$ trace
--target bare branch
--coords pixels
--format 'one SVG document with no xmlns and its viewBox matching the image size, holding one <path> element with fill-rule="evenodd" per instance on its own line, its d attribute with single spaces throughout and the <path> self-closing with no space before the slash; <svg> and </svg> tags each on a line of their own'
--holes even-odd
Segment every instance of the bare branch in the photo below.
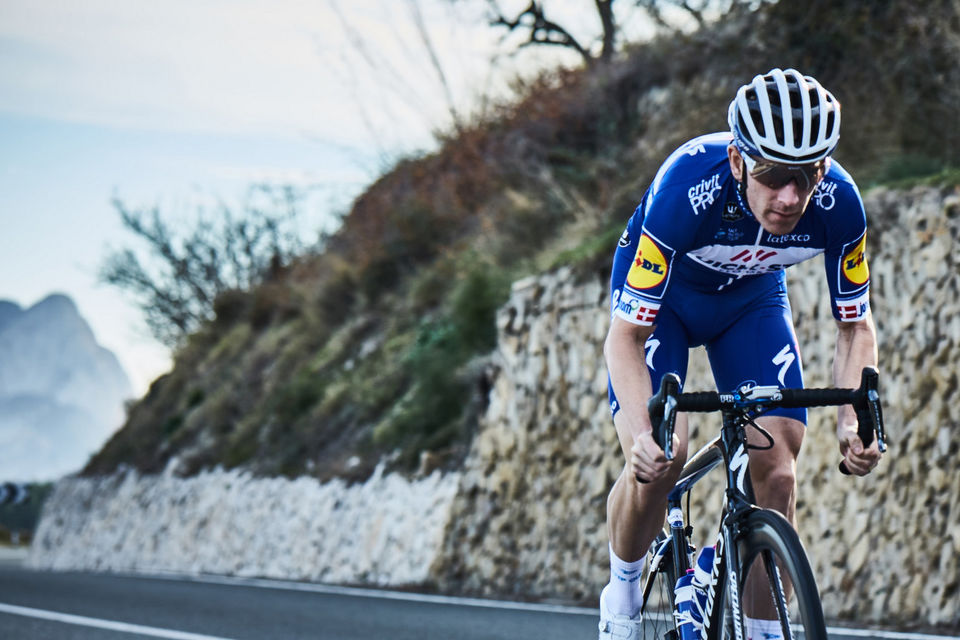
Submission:
<svg viewBox="0 0 960 640">
<path fill-rule="evenodd" d="M 588 66 L 594 64 L 595 60 L 592 54 L 571 34 L 562 26 L 546 18 L 542 2 L 532 0 L 529 6 L 523 11 L 511 19 L 504 15 L 495 1 L 490 0 L 489 4 L 494 12 L 490 22 L 491 26 L 498 26 L 505 27 L 510 33 L 519 29 L 526 29 L 529 33 L 529 39 L 519 46 L 542 45 L 558 46 L 575 50 L 583 59 Z M 613 0 L 609 0 L 601 4 L 609 5 Z M 598 7 L 602 2 L 598 1 Z"/>
<path fill-rule="evenodd" d="M 250 191 L 242 215 L 234 215 L 226 204 L 220 207 L 220 225 L 200 217 L 191 230 L 179 237 L 163 219 L 158 208 L 131 210 L 119 199 L 114 198 L 114 204 L 125 227 L 146 244 L 147 254 L 143 260 L 130 248 L 107 254 L 100 271 L 100 280 L 131 292 L 144 313 L 151 332 L 163 343 L 174 346 L 214 317 L 214 304 L 219 295 L 230 289 L 248 289 L 263 281 L 304 250 L 295 229 L 299 197 L 290 187 L 281 190 L 259 187 Z M 252 199 L 260 195 L 259 203 Z"/>
<path fill-rule="evenodd" d="M 596 7 L 601 20 L 603 32 L 601 53 L 600 58 L 604 60 L 609 60 L 612 56 L 614 52 L 616 44 L 617 28 L 613 12 L 613 4 L 614 0 L 595 0 Z"/>
<path fill-rule="evenodd" d="M 454 98 L 444 70 L 436 51 L 431 37 L 424 21 L 418 0 L 408 0 L 418 33 L 435 71 L 444 94 L 450 116 L 456 130 L 461 131 L 463 127 L 462 121 L 456 109 Z"/>
</svg>

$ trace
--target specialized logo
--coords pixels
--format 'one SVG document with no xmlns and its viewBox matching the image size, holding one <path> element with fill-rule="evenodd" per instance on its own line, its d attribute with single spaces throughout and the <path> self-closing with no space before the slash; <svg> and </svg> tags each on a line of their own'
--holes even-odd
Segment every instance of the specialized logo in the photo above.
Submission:
<svg viewBox="0 0 960 640">
<path fill-rule="evenodd" d="M 667 262 L 662 252 L 647 234 L 643 234 L 640 239 L 637 253 L 627 277 L 627 284 L 636 289 L 649 289 L 655 287 L 663 282 L 667 274 Z"/>
<path fill-rule="evenodd" d="M 825 210 L 831 210 L 835 205 L 836 199 L 834 194 L 837 188 L 837 183 L 830 181 L 821 181 L 818 186 L 814 194 L 814 200 L 819 207 Z"/>
<path fill-rule="evenodd" d="M 738 474 L 736 482 L 738 490 L 742 493 L 745 493 L 745 477 L 747 470 L 749 461 L 749 457 L 742 443 L 732 456 L 730 464 L 730 469 Z"/>
<path fill-rule="evenodd" d="M 688 191 L 688 198 L 695 214 L 698 215 L 704 210 L 714 203 L 717 194 L 721 189 L 719 174 L 715 174 L 709 179 L 703 180 L 698 184 L 692 187 Z"/>
<path fill-rule="evenodd" d="M 625 229 L 618 242 L 618 247 L 625 248 L 629 246 L 631 242 L 631 240 L 628 229 Z"/>
<path fill-rule="evenodd" d="M 647 340 L 645 346 L 646 352 L 646 363 L 649 369 L 655 370 L 655 367 L 653 363 L 654 356 L 661 343 L 659 339 L 652 338 Z"/>
<path fill-rule="evenodd" d="M 792 363 L 796 360 L 796 356 L 791 351 L 791 345 L 787 344 L 772 360 L 772 364 L 781 366 L 778 377 L 781 387 L 785 386 L 785 376 Z"/>
<path fill-rule="evenodd" d="M 864 234 L 859 243 L 848 253 L 843 257 L 841 266 L 844 277 L 850 282 L 856 285 L 864 285 L 869 279 L 869 270 L 865 255 L 865 248 L 866 236 Z"/>
</svg>

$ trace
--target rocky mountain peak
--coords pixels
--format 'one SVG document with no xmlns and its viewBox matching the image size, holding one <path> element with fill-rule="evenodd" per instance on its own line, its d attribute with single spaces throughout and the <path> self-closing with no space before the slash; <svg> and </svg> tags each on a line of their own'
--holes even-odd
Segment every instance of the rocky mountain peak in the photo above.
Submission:
<svg viewBox="0 0 960 640">
<path fill-rule="evenodd" d="M 115 355 L 100 345 L 72 299 L 62 294 L 52 294 L 25 310 L 12 301 L 0 300 L 0 467 L 9 479 L 43 479 L 78 469 L 86 459 L 123 421 L 123 402 L 132 396 L 131 384 Z"/>
</svg>

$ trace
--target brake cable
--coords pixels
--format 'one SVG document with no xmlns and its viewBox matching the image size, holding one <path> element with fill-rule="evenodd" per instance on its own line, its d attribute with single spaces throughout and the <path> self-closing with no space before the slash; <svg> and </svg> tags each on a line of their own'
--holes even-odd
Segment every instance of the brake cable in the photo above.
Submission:
<svg viewBox="0 0 960 640">
<path fill-rule="evenodd" d="M 746 444 L 746 450 L 756 450 L 763 451 L 772 449 L 775 444 L 775 440 L 769 432 L 755 422 L 754 418 L 749 415 L 746 411 L 741 411 L 741 417 L 747 425 L 751 426 L 757 430 L 767 441 L 767 446 Z"/>
</svg>

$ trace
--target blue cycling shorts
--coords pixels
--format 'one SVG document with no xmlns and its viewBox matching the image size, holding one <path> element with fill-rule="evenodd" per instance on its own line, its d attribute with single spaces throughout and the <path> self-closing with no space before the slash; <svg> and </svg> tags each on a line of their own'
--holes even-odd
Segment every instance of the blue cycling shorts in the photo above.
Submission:
<svg viewBox="0 0 960 640">
<path fill-rule="evenodd" d="M 665 373 L 677 373 L 682 385 L 686 378 L 689 348 L 705 345 L 718 391 L 731 392 L 745 385 L 755 386 L 776 385 L 782 388 L 803 388 L 802 364 L 782 272 L 747 278 L 732 291 L 701 291 L 674 281 L 657 315 L 655 330 L 646 343 L 646 361 L 655 393 Z M 618 250 L 611 281 L 611 300 L 615 302 L 634 256 Z M 806 424 L 806 409 L 777 409 L 765 414 L 793 418 Z M 610 383 L 608 389 L 611 412 L 615 415 L 620 405 Z"/>
</svg>

